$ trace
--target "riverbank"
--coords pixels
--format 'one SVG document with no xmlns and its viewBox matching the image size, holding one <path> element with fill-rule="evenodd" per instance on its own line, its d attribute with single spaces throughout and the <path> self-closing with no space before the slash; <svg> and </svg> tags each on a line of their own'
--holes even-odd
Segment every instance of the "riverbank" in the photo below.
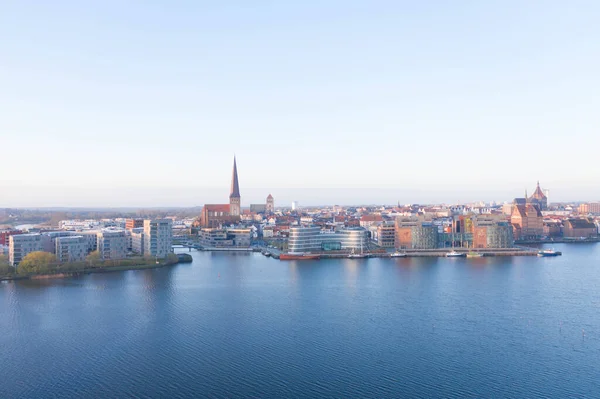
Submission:
<svg viewBox="0 0 600 399">
<path fill-rule="evenodd" d="M 522 247 L 520 248 L 492 249 L 477 249 L 457 248 L 453 249 L 449 248 L 433 249 L 410 249 L 402 250 L 400 257 L 447 257 L 448 253 L 452 251 L 467 256 L 485 257 L 504 256 L 537 256 L 539 249 L 533 248 Z M 349 258 L 351 251 L 329 251 L 325 252 L 312 253 L 315 255 L 319 255 L 320 259 L 336 259 Z M 364 258 L 393 258 L 397 257 L 388 252 L 382 251 L 373 252 L 365 251 Z M 261 252 L 266 256 L 270 256 L 276 259 L 280 259 L 281 252 L 271 249 L 265 249 Z"/>
<path fill-rule="evenodd" d="M 0 277 L 0 281 L 25 280 L 33 280 L 56 279 L 69 278 L 87 274 L 116 272 L 132 270 L 136 270 L 153 269 L 176 265 L 181 262 L 171 262 L 165 261 L 153 264 L 128 265 L 122 266 L 109 266 L 84 268 L 80 270 L 66 271 L 64 272 L 60 271 L 56 273 L 47 273 L 23 275 L 13 275 Z"/>
<path fill-rule="evenodd" d="M 534 244 L 555 244 L 562 243 L 566 244 L 575 243 L 596 243 L 600 242 L 600 238 L 593 237 L 595 238 L 557 238 L 541 240 L 518 240 L 514 243 L 519 245 L 524 244 L 529 245 Z"/>
</svg>

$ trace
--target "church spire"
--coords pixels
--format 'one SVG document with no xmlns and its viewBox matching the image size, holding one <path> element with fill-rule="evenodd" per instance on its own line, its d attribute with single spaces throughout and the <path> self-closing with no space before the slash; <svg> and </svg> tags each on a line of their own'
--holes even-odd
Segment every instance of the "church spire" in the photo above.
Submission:
<svg viewBox="0 0 600 399">
<path fill-rule="evenodd" d="M 241 196 L 239 190 L 239 186 L 237 169 L 236 162 L 236 158 L 234 155 L 234 159 L 231 185 L 230 198 L 240 198 Z"/>
</svg>

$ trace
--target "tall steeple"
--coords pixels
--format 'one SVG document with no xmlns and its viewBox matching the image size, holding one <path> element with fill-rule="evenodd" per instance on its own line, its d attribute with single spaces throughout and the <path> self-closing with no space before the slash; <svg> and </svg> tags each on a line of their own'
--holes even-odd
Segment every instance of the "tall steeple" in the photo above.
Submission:
<svg viewBox="0 0 600 399">
<path fill-rule="evenodd" d="M 239 186 L 237 169 L 236 162 L 236 158 L 234 155 L 234 159 L 231 185 L 230 198 L 240 198 L 241 196 L 239 190 Z"/>
<path fill-rule="evenodd" d="M 237 172 L 236 158 L 234 155 L 234 159 L 232 177 L 230 195 L 230 216 L 239 216 L 241 213 L 241 197 L 239 189 L 238 173 Z"/>
</svg>

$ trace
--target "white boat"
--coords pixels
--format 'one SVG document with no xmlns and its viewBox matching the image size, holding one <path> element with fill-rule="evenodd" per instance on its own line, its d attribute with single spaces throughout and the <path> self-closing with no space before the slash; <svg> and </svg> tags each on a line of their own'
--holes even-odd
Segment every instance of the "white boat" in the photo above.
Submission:
<svg viewBox="0 0 600 399">
<path fill-rule="evenodd" d="M 460 253 L 453 250 L 450 252 L 446 253 L 445 257 L 466 257 L 466 253 Z"/>
<path fill-rule="evenodd" d="M 405 257 L 408 255 L 405 253 L 396 251 L 396 252 L 390 254 L 390 257 L 395 258 L 401 257 Z"/>
<path fill-rule="evenodd" d="M 368 256 L 367 254 L 363 253 L 362 243 L 362 239 L 361 241 L 361 248 L 360 253 L 355 253 L 354 249 L 352 249 L 351 253 L 346 257 L 353 259 L 367 258 Z"/>
<path fill-rule="evenodd" d="M 368 256 L 365 254 L 355 253 L 351 253 L 346 257 L 353 259 L 367 258 Z"/>
</svg>

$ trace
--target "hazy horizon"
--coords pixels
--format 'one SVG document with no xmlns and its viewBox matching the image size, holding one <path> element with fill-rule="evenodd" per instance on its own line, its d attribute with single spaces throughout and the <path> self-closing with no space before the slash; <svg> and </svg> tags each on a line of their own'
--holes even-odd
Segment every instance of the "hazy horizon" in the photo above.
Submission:
<svg viewBox="0 0 600 399">
<path fill-rule="evenodd" d="M 487 203 L 494 201 L 498 203 L 509 202 L 516 197 L 524 197 L 524 191 L 508 191 L 512 196 L 500 189 L 488 190 L 493 195 L 485 197 L 479 191 L 463 190 L 440 196 L 435 189 L 422 189 L 406 190 L 390 188 L 294 188 L 271 190 L 264 188 L 245 188 L 241 185 L 242 207 L 246 208 L 253 204 L 265 203 L 267 194 L 271 193 L 274 197 L 276 207 L 290 207 L 293 200 L 301 206 L 334 205 L 346 206 L 351 205 L 439 204 L 473 203 L 483 201 Z M 167 189 L 139 188 L 119 188 L 129 194 L 127 201 L 111 195 L 111 191 L 101 188 L 77 194 L 74 189 L 72 195 L 47 196 L 43 204 L 33 194 L 36 189 L 28 189 L 32 195 L 29 201 L 16 202 L 16 198 L 11 201 L 0 202 L 0 208 L 91 208 L 95 209 L 106 208 L 182 208 L 199 207 L 205 204 L 228 203 L 228 187 L 212 188 L 190 187 L 171 187 Z M 551 189 L 549 197 L 550 202 L 595 202 L 598 198 L 580 198 L 565 195 L 554 197 Z M 102 196 L 103 200 L 92 202 L 85 199 L 89 196 L 95 197 Z M 28 191 L 21 187 L 19 193 L 26 196 Z M 531 195 L 535 186 L 532 186 L 527 193 Z"/>
<path fill-rule="evenodd" d="M 227 202 L 233 155 L 237 155 L 243 206 L 261 202 L 271 192 L 279 205 L 296 200 L 302 205 L 377 203 L 445 203 L 483 201 L 509 201 L 533 190 L 537 180 L 550 192 L 550 201 L 600 200 L 600 171 L 595 153 L 600 146 L 600 96 L 599 2 L 583 1 L 575 5 L 555 0 L 538 3 L 517 1 L 459 2 L 348 1 L 260 2 L 229 1 L 213 3 L 183 0 L 166 3 L 134 3 L 110 0 L 94 4 L 69 0 L 44 3 L 29 0 L 0 6 L 0 35 L 11 40 L 0 41 L 0 143 L 3 165 L 0 169 L 0 207 L 63 206 L 188 206 Z"/>
</svg>

